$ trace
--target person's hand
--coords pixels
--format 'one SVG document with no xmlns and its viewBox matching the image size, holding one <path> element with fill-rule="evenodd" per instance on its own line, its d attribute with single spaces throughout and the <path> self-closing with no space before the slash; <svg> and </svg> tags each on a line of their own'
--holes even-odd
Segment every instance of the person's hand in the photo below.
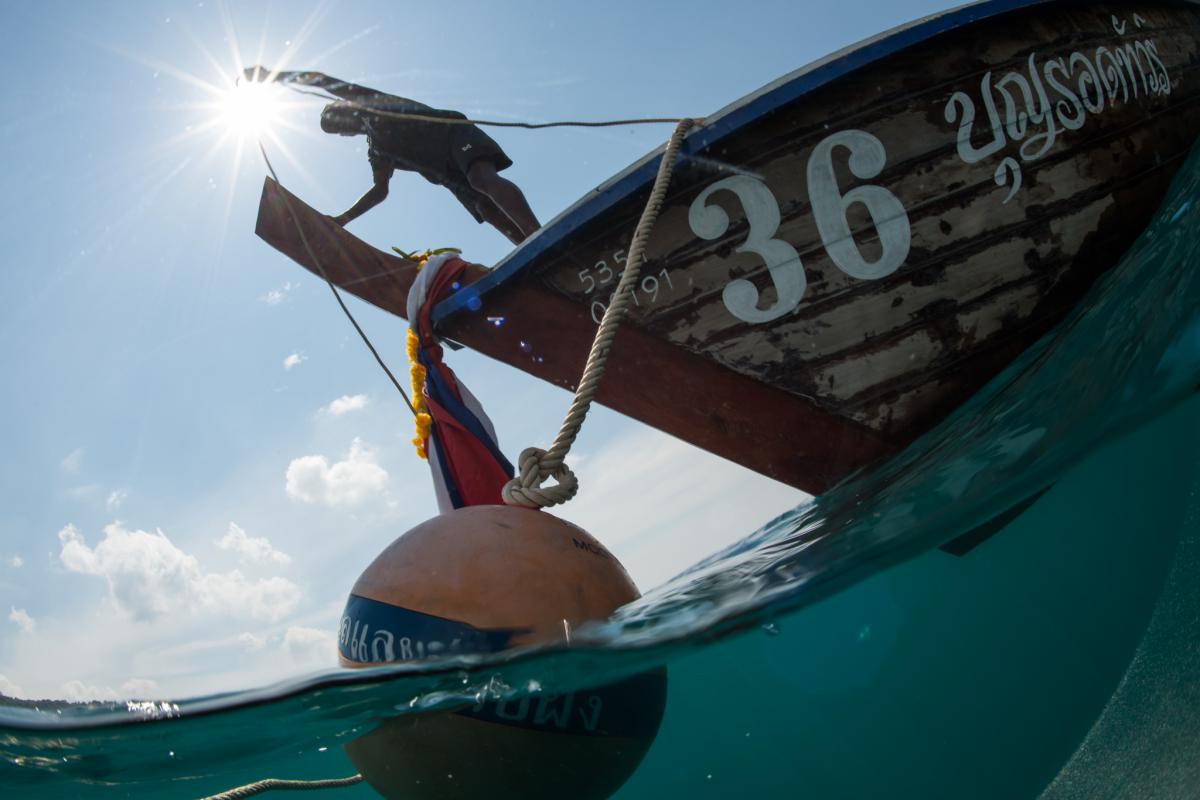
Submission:
<svg viewBox="0 0 1200 800">
<path fill-rule="evenodd" d="M 246 80 L 254 82 L 260 82 L 269 80 L 272 71 L 261 65 L 255 65 L 244 69 L 243 74 Z"/>
</svg>

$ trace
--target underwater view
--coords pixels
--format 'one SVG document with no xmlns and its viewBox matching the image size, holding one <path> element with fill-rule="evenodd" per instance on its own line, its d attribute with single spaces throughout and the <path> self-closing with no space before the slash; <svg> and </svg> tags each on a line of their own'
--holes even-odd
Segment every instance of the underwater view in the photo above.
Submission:
<svg viewBox="0 0 1200 800">
<path fill-rule="evenodd" d="M 361 85 L 293 67 L 335 69 L 340 48 L 401 20 L 359 28 L 364 11 L 319 4 L 303 34 L 332 27 L 325 47 L 255 43 L 244 11 L 187 9 L 211 67 L 237 86 L 293 92 L 275 127 L 220 139 L 198 155 L 150 149 L 161 184 L 93 240 L 56 242 L 53 232 L 5 225 L 18 254 L 81 252 L 44 275 L 8 275 L 1 361 L 13 381 L 0 529 L 0 796 L 17 798 L 1044 798 L 1045 800 L 1200 797 L 1200 151 L 1189 81 L 1196 80 L 1200 40 L 1170 22 L 1186 3 L 1104 5 L 1093 23 L 1070 3 L 990 2 L 931 18 L 791 73 L 838 46 L 946 8 L 896 10 L 655 111 L 652 87 L 614 93 L 598 109 L 476 98 L 443 66 L 369 71 L 345 53 L 353 79 L 403 87 L 428 80 L 433 105 L 355 107 Z M 982 90 L 1010 155 L 986 163 L 968 94 L 885 74 L 1005 30 L 1085 32 L 995 46 L 997 63 L 1026 65 L 1044 105 L 1001 123 L 986 64 L 963 79 Z M 466 120 L 657 119 L 649 129 L 555 133 L 544 154 L 568 162 L 576 141 L 595 144 L 552 181 L 533 136 Z M 627 312 L 592 413 L 571 436 L 554 437 L 597 331 Z M 421 119 L 422 142 L 458 126 L 452 178 L 416 167 L 383 146 L 391 113 Z M 580 525 L 548 533 L 565 549 L 540 552 L 517 530 L 494 550 L 467 515 Z M 206 183 L 195 163 L 226 177 L 196 206 L 154 200 L 179 180 Z M 23 186 L 35 169 L 17 163 L 35 143 L 7 122 L 4 157 Z M 38 19 L 11 8 L 27 31 L 62 31 L 66 5 Z M 105 198 L 69 197 L 85 238 Z M 134 54 L 136 68 L 178 72 L 168 53 Z M 1068 50 L 1133 54 L 1106 71 Z M 348 135 L 342 166 L 305 167 Z M 542 9 L 549 30 L 599 22 Z M 863 339 L 830 333 L 826 320 L 858 320 Z M 853 108 L 847 85 L 896 116 Z M 204 116 L 166 96 L 147 108 Z M 700 103 L 710 118 L 665 117 Z"/>
</svg>

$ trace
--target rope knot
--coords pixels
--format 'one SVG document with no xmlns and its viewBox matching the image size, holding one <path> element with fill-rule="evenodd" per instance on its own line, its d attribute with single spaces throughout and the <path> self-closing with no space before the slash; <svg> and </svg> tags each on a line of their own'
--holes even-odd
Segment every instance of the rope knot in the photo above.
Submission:
<svg viewBox="0 0 1200 800">
<path fill-rule="evenodd" d="M 530 446 L 521 452 L 518 461 L 518 476 L 507 482 L 502 489 L 502 498 L 507 505 L 520 506 L 530 508 L 543 508 L 563 503 L 571 499 L 578 490 L 578 481 L 572 470 L 566 465 L 562 457 L 551 457 L 547 450 Z M 545 488 L 540 485 L 547 479 L 552 477 L 558 482 Z"/>
</svg>

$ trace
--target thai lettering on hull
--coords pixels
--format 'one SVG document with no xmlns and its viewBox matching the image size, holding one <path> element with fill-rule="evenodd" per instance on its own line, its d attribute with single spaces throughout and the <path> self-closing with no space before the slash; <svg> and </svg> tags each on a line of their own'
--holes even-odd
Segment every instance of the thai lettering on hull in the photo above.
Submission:
<svg viewBox="0 0 1200 800">
<path fill-rule="evenodd" d="M 1016 153 L 1009 151 L 995 168 L 994 179 L 998 186 L 1010 186 L 1003 203 L 1008 203 L 1022 186 L 1022 163 L 1036 161 L 1049 153 L 1060 134 L 1081 129 L 1089 118 L 1139 97 L 1171 94 L 1171 78 L 1154 41 L 1148 39 L 1099 47 L 1090 53 L 1075 51 L 1068 55 L 1046 58 L 1031 52 L 1023 69 L 1010 71 L 997 78 L 991 70 L 980 79 L 979 102 L 965 91 L 954 92 L 943 109 L 945 121 L 957 125 L 957 153 L 965 163 L 975 164 L 1017 144 Z M 1119 36 L 1126 31 L 1126 23 L 1113 18 L 1113 26 Z M 1145 20 L 1135 14 L 1135 26 L 1140 29 Z M 977 110 L 981 103 L 983 115 Z"/>
</svg>

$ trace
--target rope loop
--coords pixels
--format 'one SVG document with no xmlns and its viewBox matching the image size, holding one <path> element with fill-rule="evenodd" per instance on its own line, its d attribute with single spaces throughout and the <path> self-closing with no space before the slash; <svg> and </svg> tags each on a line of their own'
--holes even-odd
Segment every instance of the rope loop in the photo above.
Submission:
<svg viewBox="0 0 1200 800">
<path fill-rule="evenodd" d="M 507 505 L 520 506 L 530 508 L 542 508 L 564 503 L 574 497 L 578 490 L 578 481 L 574 473 L 561 458 L 554 460 L 546 450 L 530 446 L 521 452 L 518 461 L 518 477 L 511 480 L 502 488 L 502 498 Z M 544 480 L 553 477 L 557 484 L 547 487 L 540 486 Z"/>
</svg>

